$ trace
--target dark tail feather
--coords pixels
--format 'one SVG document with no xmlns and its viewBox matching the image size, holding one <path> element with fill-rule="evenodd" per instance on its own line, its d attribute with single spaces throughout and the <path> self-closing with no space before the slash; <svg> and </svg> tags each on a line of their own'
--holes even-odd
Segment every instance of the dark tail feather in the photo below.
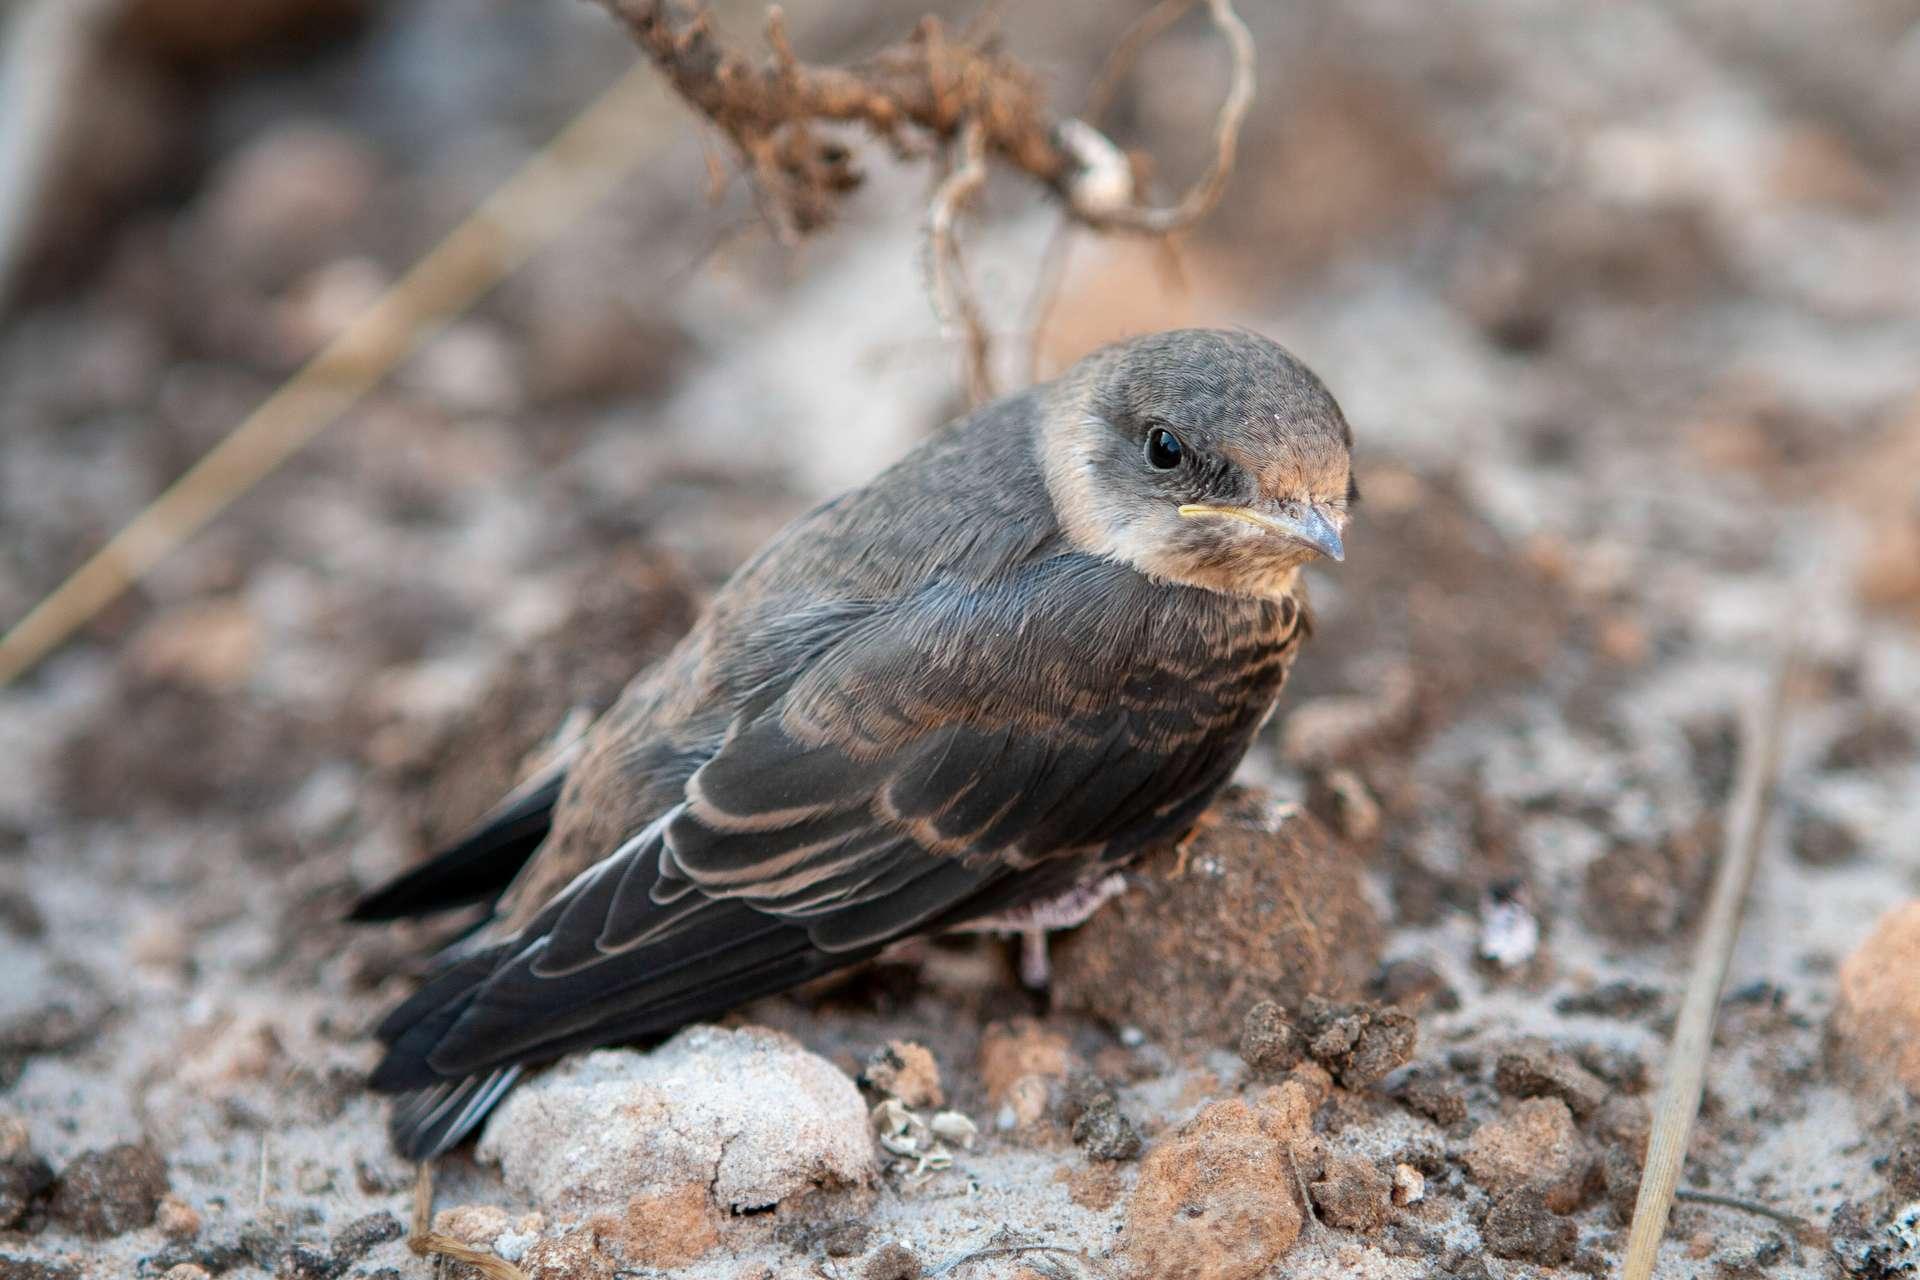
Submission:
<svg viewBox="0 0 1920 1280">
<path fill-rule="evenodd" d="M 437 1157 L 463 1140 L 485 1117 L 521 1074 L 520 1066 L 508 1066 L 484 1075 L 444 1082 L 407 1093 L 396 1099 L 390 1117 L 390 1131 L 395 1150 L 406 1159 L 424 1161 Z"/>
<path fill-rule="evenodd" d="M 457 844 L 364 897 L 353 908 L 347 919 L 358 922 L 384 921 L 430 913 L 494 899 L 502 893 L 546 837 L 565 774 L 557 772 L 511 798 Z"/>
</svg>

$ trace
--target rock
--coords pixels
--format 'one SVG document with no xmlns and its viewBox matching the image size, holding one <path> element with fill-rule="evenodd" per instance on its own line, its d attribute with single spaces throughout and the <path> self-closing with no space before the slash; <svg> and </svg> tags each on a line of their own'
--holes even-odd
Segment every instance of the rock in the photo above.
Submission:
<svg viewBox="0 0 1920 1280">
<path fill-rule="evenodd" d="M 1418 1203 L 1426 1198 L 1426 1179 L 1421 1170 L 1408 1163 L 1400 1163 L 1395 1166 L 1391 1181 L 1392 1186 L 1391 1197 L 1394 1205 L 1403 1207 Z"/>
<path fill-rule="evenodd" d="M 1134 1159 L 1139 1153 L 1143 1144 L 1135 1127 L 1119 1110 L 1117 1097 L 1111 1087 L 1093 1073 L 1081 1071 L 1069 1078 L 1065 1092 L 1064 1109 L 1071 1139 L 1093 1159 L 1114 1161 Z"/>
<path fill-rule="evenodd" d="M 31 1203 L 53 1183 L 51 1166 L 31 1149 L 30 1134 L 24 1122 L 11 1112 L 0 1111 L 0 1230 L 10 1229 L 24 1216 Z"/>
<path fill-rule="evenodd" d="M 1598 1111 L 1609 1095 L 1605 1083 L 1569 1055 L 1543 1041 L 1525 1040 L 1501 1052 L 1496 1064 L 1495 1085 L 1501 1092 L 1515 1098 L 1556 1097 L 1565 1102 L 1576 1118 L 1585 1119 Z"/>
<path fill-rule="evenodd" d="M 917 1109 L 942 1107 L 945 1100 L 937 1064 L 930 1051 L 923 1046 L 910 1041 L 895 1040 L 875 1051 L 864 1065 L 859 1082 L 898 1100 L 905 1106 Z"/>
<path fill-rule="evenodd" d="M 1613 1093 L 1595 1115 L 1590 1125 L 1591 1131 L 1600 1140 L 1623 1147 L 1639 1162 L 1644 1161 L 1652 1130 L 1652 1110 L 1646 1099 Z"/>
<path fill-rule="evenodd" d="M 820 1237 L 820 1247 L 829 1258 L 844 1258 L 857 1256 L 865 1252 L 871 1232 L 865 1224 L 857 1222 L 843 1222 L 832 1227 Z"/>
<path fill-rule="evenodd" d="M 1467 1099 L 1464 1089 L 1437 1065 L 1423 1065 L 1409 1070 L 1393 1089 L 1393 1096 L 1409 1108 L 1427 1117 L 1442 1127 L 1450 1127 L 1464 1121 L 1467 1116 Z"/>
<path fill-rule="evenodd" d="M 16 1257 L 0 1252 L 0 1280 L 83 1280 L 82 1272 L 64 1262 L 58 1261 Z"/>
<path fill-rule="evenodd" d="M 1158 1042 L 1234 1043 L 1245 1010 L 1263 998 L 1296 1008 L 1313 992 L 1345 997 L 1357 993 L 1378 962 L 1379 924 L 1361 889 L 1358 861 L 1348 847 L 1313 818 L 1296 814 L 1270 830 L 1273 801 L 1259 792 L 1235 789 L 1211 811 L 1216 822 L 1193 838 L 1183 875 L 1172 877 L 1180 857 L 1168 847 L 1139 863 L 1137 885 L 1080 927 L 1056 941 L 1054 996 L 1062 1007 L 1082 1010 L 1117 1026 L 1134 1026 Z"/>
<path fill-rule="evenodd" d="M 468 1204 L 449 1207 L 434 1214 L 431 1225 L 433 1231 L 469 1245 L 487 1246 L 510 1226 L 506 1210 L 494 1205 L 480 1204 Z"/>
<path fill-rule="evenodd" d="M 1554 1004 L 1555 1011 L 1564 1015 L 1585 1015 L 1621 1019 L 1633 1019 L 1658 1009 L 1662 996 L 1658 989 L 1625 980 L 1616 980 L 1602 985 L 1590 991 L 1576 993 L 1561 997 Z"/>
<path fill-rule="evenodd" d="M 1620 844 L 1594 859 L 1587 868 L 1585 883 L 1585 915 L 1597 930 L 1619 941 L 1637 943 L 1668 939 L 1690 921 L 1702 900 L 1719 834 L 1716 820 L 1707 819 L 1675 832 L 1656 843 Z"/>
<path fill-rule="evenodd" d="M 1332 768 L 1315 774 L 1310 781 L 1308 803 L 1309 810 L 1345 839 L 1361 844 L 1369 843 L 1379 833 L 1383 819 L 1381 808 L 1359 775 L 1350 769 Z"/>
<path fill-rule="evenodd" d="M 1887 1161 L 1886 1176 L 1894 1194 L 1904 1200 L 1920 1200 L 1920 1121 L 1914 1121 L 1896 1136 L 1893 1150 Z"/>
<path fill-rule="evenodd" d="M 96 1238 L 112 1237 L 151 1224 L 168 1189 L 167 1165 L 157 1152 L 145 1145 L 124 1144 L 104 1150 L 86 1152 L 70 1163 L 60 1174 L 49 1208 L 54 1219 L 76 1233 Z"/>
<path fill-rule="evenodd" d="M 1055 1172 L 1055 1182 L 1064 1182 L 1070 1199 L 1080 1207 L 1095 1212 L 1103 1213 L 1114 1205 L 1126 1188 L 1126 1182 L 1118 1166 L 1112 1163 L 1102 1162 L 1089 1164 L 1077 1169 L 1062 1169 Z"/>
<path fill-rule="evenodd" d="M 1330 1154 L 1325 1161 L 1322 1176 L 1309 1184 L 1309 1193 L 1322 1220 L 1335 1227 L 1358 1231 L 1373 1231 L 1387 1222 L 1395 1189 L 1394 1179 L 1367 1161 L 1344 1155 Z"/>
<path fill-rule="evenodd" d="M 1489 1251 L 1499 1257 L 1558 1267 L 1572 1260 L 1577 1246 L 1578 1230 L 1574 1222 L 1552 1212 L 1538 1192 L 1520 1189 L 1497 1198 L 1481 1225 L 1482 1239 Z"/>
<path fill-rule="evenodd" d="M 275 1272 L 276 1280 L 338 1280 L 346 1266 L 328 1250 L 320 1246 L 297 1242 L 289 1248 L 279 1262 Z"/>
<path fill-rule="evenodd" d="M 925 1273 L 922 1264 L 911 1250 L 900 1244 L 891 1242 L 880 1247 L 868 1260 L 861 1274 L 863 1280 L 920 1280 Z"/>
<path fill-rule="evenodd" d="M 1408 726 L 1416 712 L 1418 684 L 1410 670 L 1403 667 L 1390 670 L 1374 685 L 1375 693 L 1342 695 L 1324 695 L 1304 700 L 1288 712 L 1281 729 L 1280 752 L 1285 760 L 1297 766 L 1327 766 L 1357 756 L 1364 748 Z"/>
<path fill-rule="evenodd" d="M 1920 1273 L 1920 1201 L 1896 1207 L 1890 1213 L 1873 1205 L 1844 1201 L 1833 1212 L 1830 1233 L 1832 1251 L 1846 1274 L 1868 1280 L 1894 1280 Z"/>
<path fill-rule="evenodd" d="M 1035 1074 L 1017 1077 L 1005 1090 L 1002 1102 L 994 1118 L 994 1126 L 1001 1131 L 1025 1130 L 1033 1128 L 1046 1117 L 1050 1095 L 1050 1090 L 1047 1078 Z"/>
<path fill-rule="evenodd" d="M 1354 1090 L 1377 1082 L 1412 1059 L 1417 1039 L 1417 1023 L 1399 1009 L 1364 1003 L 1335 1004 L 1310 996 L 1302 1015 L 1308 1039 L 1308 1055 L 1327 1069 L 1341 1086 Z"/>
<path fill-rule="evenodd" d="M 126 658 L 135 674 L 143 680 L 182 682 L 216 692 L 232 691 L 242 685 L 252 672 L 259 645 L 258 628 L 245 603 L 235 600 L 200 600 L 176 606 L 151 619 L 131 640 Z"/>
<path fill-rule="evenodd" d="M 1906 721 L 1881 708 L 1868 708 L 1859 713 L 1859 717 L 1831 743 L 1821 762 L 1821 768 L 1828 770 L 1867 770 L 1904 762 L 1920 753 L 1920 743 Z"/>
<path fill-rule="evenodd" d="M 79 1048 L 91 1041 L 114 1008 L 97 980 L 83 968 L 48 958 L 44 951 L 33 950 L 16 960 L 9 955 L 7 981 L 0 984 L 0 1057 L 24 1057 Z"/>
<path fill-rule="evenodd" d="M 53 1172 L 47 1161 L 30 1151 L 0 1160 L 0 1230 L 10 1229 L 20 1222 L 33 1202 L 53 1184 Z"/>
<path fill-rule="evenodd" d="M 696 346 L 663 306 L 659 316 L 639 312 L 635 298 L 602 280 L 597 289 L 587 282 L 566 279 L 553 288 L 540 288 L 544 281 L 530 280 L 535 294 L 523 332 L 527 346 L 527 377 L 532 395 L 543 404 L 573 399 L 659 393 L 683 367 Z"/>
<path fill-rule="evenodd" d="M 1256 1106 L 1238 1098 L 1212 1103 L 1174 1134 L 1149 1150 L 1127 1205 L 1123 1257 L 1125 1273 L 1147 1280 L 1253 1280 L 1293 1246 L 1301 1230 L 1301 1214 L 1295 1198 L 1291 1146 L 1308 1134 L 1301 1119 L 1305 1089 L 1291 1082 L 1267 1093 Z"/>
<path fill-rule="evenodd" d="M 1605 1152 L 1601 1162 L 1601 1172 L 1605 1197 L 1615 1222 L 1623 1226 L 1630 1225 L 1638 1196 L 1643 1170 L 1641 1159 L 1630 1149 L 1619 1146 L 1610 1146 Z"/>
<path fill-rule="evenodd" d="M 1839 967 L 1839 997 L 1828 1024 L 1830 1056 L 1843 1074 L 1868 1088 L 1901 1087 L 1912 1097 L 1920 1098 L 1920 982 L 1913 976 L 1920 973 L 1920 899 L 1900 905 L 1882 916 L 1869 936 Z"/>
<path fill-rule="evenodd" d="M 1368 994 L 1383 1003 L 1401 1008 L 1414 1015 L 1428 1008 L 1444 1013 L 1460 1008 L 1460 995 L 1438 970 L 1424 961 L 1408 957 L 1387 962 L 1369 984 Z"/>
<path fill-rule="evenodd" d="M 614 1280 L 617 1264 L 601 1250 L 595 1230 L 590 1225 L 580 1227 L 554 1238 L 540 1240 L 525 1251 L 518 1265 L 529 1280 Z"/>
<path fill-rule="evenodd" d="M 1064 1034 L 1046 1027 L 1029 1016 L 991 1024 L 983 1032 L 978 1058 L 978 1073 L 991 1103 L 997 1106 L 1006 1102 L 1017 1083 L 1029 1077 L 1045 1080 L 1064 1079 L 1070 1064 L 1069 1042 Z"/>
<path fill-rule="evenodd" d="M 1473 1178 L 1497 1198 L 1519 1190 L 1537 1193 L 1554 1212 L 1572 1212 L 1585 1197 L 1592 1165 L 1591 1151 L 1574 1126 L 1572 1115 L 1566 1104 L 1557 1098 L 1534 1098 L 1523 1101 L 1504 1116 L 1479 1126 L 1468 1142 L 1464 1160 Z"/>
<path fill-rule="evenodd" d="M 650 1052 L 602 1051 L 571 1059 L 513 1092 L 488 1123 L 478 1148 L 481 1160 L 499 1164 L 510 1190 L 550 1212 L 627 1205 L 631 1196 L 674 1193 L 691 1184 L 706 1188 L 718 1213 L 765 1208 L 816 1188 L 868 1184 L 876 1175 L 865 1107 L 850 1079 L 785 1035 L 755 1027 L 733 1030 L 696 1025 Z"/>
<path fill-rule="evenodd" d="M 690 1183 L 670 1191 L 632 1197 L 622 1216 L 600 1215 L 592 1223 L 603 1247 L 610 1244 L 626 1265 L 668 1270 L 689 1265 L 719 1243 L 719 1231 L 714 1221 L 712 1199 L 704 1185 Z"/>
<path fill-rule="evenodd" d="M 170 1239 L 178 1241 L 190 1240 L 197 1236 L 202 1226 L 200 1214 L 188 1203 L 176 1196 L 167 1193 L 160 1201 L 156 1210 L 155 1224 L 162 1234 Z"/>
<path fill-rule="evenodd" d="M 1850 824 L 1803 810 L 1795 813 L 1789 847 L 1794 857 L 1803 864 L 1816 867 L 1838 866 L 1853 861 L 1859 854 L 1862 842 L 1860 833 Z"/>
<path fill-rule="evenodd" d="M 387 1211 L 377 1211 L 354 1219 L 335 1232 L 331 1242 L 333 1255 L 345 1264 L 351 1264 L 379 1245 L 398 1239 L 404 1234 L 404 1228 L 395 1215 Z"/>
<path fill-rule="evenodd" d="M 182 1263 L 169 1268 L 162 1276 L 162 1280 L 210 1280 L 210 1274 L 205 1268 L 193 1263 Z"/>
<path fill-rule="evenodd" d="M 524 376 L 520 366 L 520 350 L 491 324 L 471 319 L 453 323 L 419 350 L 401 373 L 405 385 L 453 413 L 497 416 L 515 414 L 525 405 Z"/>
<path fill-rule="evenodd" d="M 201 203 L 202 230 L 228 267 L 276 285 L 337 255 L 343 234 L 362 211 L 378 180 L 377 163 L 362 141 L 350 133 L 310 123 L 293 123 L 268 130 L 233 155 L 213 176 Z"/>
<path fill-rule="evenodd" d="M 1872 166 L 1851 147 L 1843 135 L 1809 122 L 1801 122 L 1781 130 L 1775 142 L 1774 156 L 1768 177 L 1768 188 L 1781 199 L 1791 203 L 1844 210 L 1857 213 L 1875 213 L 1887 207 L 1888 192 Z"/>
</svg>

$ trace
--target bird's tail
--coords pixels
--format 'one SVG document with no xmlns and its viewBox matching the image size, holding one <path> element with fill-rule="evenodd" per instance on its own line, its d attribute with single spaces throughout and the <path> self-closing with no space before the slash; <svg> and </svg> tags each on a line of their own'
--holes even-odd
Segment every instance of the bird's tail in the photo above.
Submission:
<svg viewBox="0 0 1920 1280">
<path fill-rule="evenodd" d="M 404 1093 L 395 1099 L 388 1123 L 395 1150 L 406 1159 L 425 1162 L 454 1147 L 480 1123 L 521 1074 L 522 1067 L 513 1064 L 482 1075 L 444 1082 Z"/>
<path fill-rule="evenodd" d="M 564 768 L 554 768 L 531 780 L 496 807 L 461 841 L 360 899 L 347 918 L 357 922 L 381 921 L 421 915 L 499 898 L 547 836 L 554 807 L 564 782 Z"/>
</svg>

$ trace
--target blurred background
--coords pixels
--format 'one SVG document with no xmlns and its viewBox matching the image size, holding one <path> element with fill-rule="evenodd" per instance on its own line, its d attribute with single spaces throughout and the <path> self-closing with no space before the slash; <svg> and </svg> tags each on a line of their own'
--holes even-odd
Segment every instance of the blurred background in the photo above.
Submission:
<svg viewBox="0 0 1920 1280">
<path fill-rule="evenodd" d="M 1920 921 L 1856 958 L 1883 911 L 1920 896 L 1920 9 L 1914 2 L 1246 1 L 1261 84 L 1223 204 L 1178 245 L 1072 234 L 1059 297 L 1036 336 L 1027 302 L 1059 214 L 1023 175 L 997 172 L 963 230 L 1005 387 L 1126 334 L 1186 324 L 1246 324 L 1284 343 L 1323 375 L 1355 426 L 1363 501 L 1345 566 L 1313 575 L 1319 634 L 1246 777 L 1285 801 L 1335 800 L 1392 956 L 1419 955 L 1456 997 L 1423 1031 L 1451 1044 L 1494 1029 L 1555 1029 L 1555 999 L 1623 983 L 1656 995 L 1613 1034 L 1657 1061 L 1660 998 L 1676 999 L 1728 782 L 1736 711 L 1792 630 L 1808 648 L 1769 846 L 1733 980 L 1766 984 L 1728 1034 L 1740 1046 L 1693 1170 L 1775 1195 L 1818 1222 L 1873 1193 L 1886 1127 L 1920 1096 L 1920 978 L 1863 1021 L 1834 1021 L 1851 974 L 1920 962 Z M 0 692 L 0 1097 L 54 1164 L 137 1129 L 194 1156 L 173 1187 L 204 1212 L 269 1129 L 321 1164 L 383 1161 L 359 1027 L 405 980 L 418 937 L 350 933 L 333 921 L 350 898 L 477 814 L 574 708 L 595 709 L 688 624 L 699 598 L 790 516 L 875 472 L 966 405 L 958 355 L 927 300 L 928 167 L 849 133 L 868 178 L 838 223 L 790 250 L 774 244 L 724 142 L 663 88 L 632 123 L 634 175 L 33 672 Z M 603 8 L 570 0 L 7 0 L 0 25 L 0 627 L 21 617 L 637 60 Z M 1171 194 L 1200 170 L 1226 74 L 1218 38 L 1196 11 L 1142 51 L 1106 122 Z M 1003 40 L 1073 114 L 1137 3 L 1008 5 Z M 904 36 L 925 11 L 964 25 L 969 5 L 792 0 L 786 16 L 804 59 L 841 62 Z M 1506 968 L 1478 958 L 1492 890 L 1536 917 L 1546 942 Z M 760 5 L 714 6 L 737 42 L 760 49 Z M 344 1172 L 364 1210 L 394 1189 Z"/>
</svg>

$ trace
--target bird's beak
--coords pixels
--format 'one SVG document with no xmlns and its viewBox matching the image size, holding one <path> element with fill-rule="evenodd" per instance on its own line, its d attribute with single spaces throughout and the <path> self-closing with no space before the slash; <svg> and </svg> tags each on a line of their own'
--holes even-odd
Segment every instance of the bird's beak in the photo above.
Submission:
<svg viewBox="0 0 1920 1280">
<path fill-rule="evenodd" d="M 1237 520 L 1256 526 L 1298 543 L 1335 562 L 1344 560 L 1344 546 L 1338 528 L 1320 507 L 1309 505 L 1297 516 L 1274 514 L 1248 507 L 1201 504 L 1187 504 L 1178 507 L 1178 514 L 1186 518 L 1216 517 Z"/>
</svg>

